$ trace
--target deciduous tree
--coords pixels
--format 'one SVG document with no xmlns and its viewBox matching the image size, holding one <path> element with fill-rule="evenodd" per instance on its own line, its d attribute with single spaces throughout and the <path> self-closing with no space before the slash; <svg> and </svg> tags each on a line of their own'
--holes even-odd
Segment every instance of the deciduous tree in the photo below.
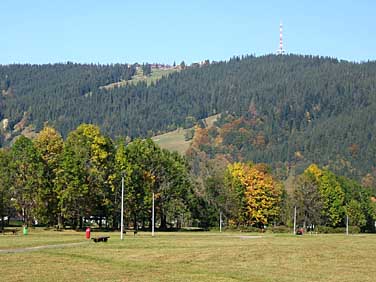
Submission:
<svg viewBox="0 0 376 282">
<path fill-rule="evenodd" d="M 56 182 L 56 174 L 58 170 L 64 143 L 61 136 L 54 128 L 46 126 L 37 136 L 34 140 L 34 145 L 40 154 L 43 161 L 44 171 L 43 178 L 44 176 L 44 185 L 39 190 L 38 195 L 39 201 L 37 211 L 38 215 L 38 219 L 50 225 L 58 223 L 61 213 L 58 207 L 58 194 Z"/>
<path fill-rule="evenodd" d="M 23 136 L 20 136 L 11 148 L 10 160 L 12 190 L 16 206 L 23 216 L 25 224 L 31 224 L 34 218 L 37 214 L 37 206 L 40 199 L 39 190 L 45 185 L 43 175 L 44 169 L 41 156 L 33 144 L 31 140 Z"/>
</svg>

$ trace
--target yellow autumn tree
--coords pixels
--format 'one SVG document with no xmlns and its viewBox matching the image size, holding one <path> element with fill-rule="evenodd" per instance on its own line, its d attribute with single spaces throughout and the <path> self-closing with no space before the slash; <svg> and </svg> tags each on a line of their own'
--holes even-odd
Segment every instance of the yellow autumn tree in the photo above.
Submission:
<svg viewBox="0 0 376 282">
<path fill-rule="evenodd" d="M 238 180 L 243 188 L 241 189 L 237 188 L 237 191 L 243 191 L 246 214 L 246 220 L 248 224 L 261 226 L 273 222 L 279 214 L 282 192 L 282 185 L 277 181 L 272 176 L 265 165 L 261 164 L 255 165 L 249 165 L 240 163 L 236 163 L 228 167 L 228 169 L 233 178 Z"/>
<path fill-rule="evenodd" d="M 244 226 L 248 224 L 247 207 L 247 203 L 245 195 L 245 186 L 242 181 L 245 177 L 245 173 L 246 165 L 241 163 L 228 164 L 227 170 L 225 174 L 225 178 L 224 182 L 229 192 L 229 194 L 234 202 L 232 206 L 234 207 L 231 211 L 231 224 L 238 226 Z"/>
<path fill-rule="evenodd" d="M 246 196 L 249 220 L 249 224 L 264 225 L 270 223 L 279 215 L 282 192 L 282 185 L 276 181 L 268 171 L 264 165 L 255 165 L 247 169 L 243 182 L 246 187 L 245 196 Z"/>
</svg>

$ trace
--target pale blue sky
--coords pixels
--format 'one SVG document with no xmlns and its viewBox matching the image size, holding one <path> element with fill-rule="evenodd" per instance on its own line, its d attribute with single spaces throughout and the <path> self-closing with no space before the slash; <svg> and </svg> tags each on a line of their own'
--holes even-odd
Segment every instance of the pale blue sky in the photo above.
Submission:
<svg viewBox="0 0 376 282">
<path fill-rule="evenodd" d="M 279 39 L 279 21 L 283 20 L 285 49 L 290 53 L 330 56 L 353 61 L 376 60 L 376 1 L 366 0 L 352 1 L 346 0 L 308 1 L 304 0 L 298 1 L 227 1 L 221 0 L 211 1 L 205 0 L 167 1 L 73 0 L 0 0 L 0 64 L 19 63 L 51 63 L 68 61 L 93 63 L 136 62 L 151 62 L 172 63 L 184 60 L 189 63 L 205 59 L 216 60 L 226 60 L 234 55 L 251 54 L 260 55 L 274 53 L 278 47 Z"/>
</svg>

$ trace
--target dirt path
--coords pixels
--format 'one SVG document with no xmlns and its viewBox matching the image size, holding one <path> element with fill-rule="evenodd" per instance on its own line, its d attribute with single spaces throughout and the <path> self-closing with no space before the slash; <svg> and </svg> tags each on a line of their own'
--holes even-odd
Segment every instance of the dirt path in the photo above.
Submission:
<svg viewBox="0 0 376 282">
<path fill-rule="evenodd" d="M 258 235 L 254 236 L 234 236 L 241 239 L 253 239 L 262 238 L 266 236 L 261 236 Z"/>
<path fill-rule="evenodd" d="M 88 242 L 79 242 L 77 243 L 69 243 L 61 244 L 49 245 L 45 245 L 33 247 L 29 247 L 21 248 L 0 250 L 0 254 L 9 253 L 22 253 L 27 252 L 36 251 L 44 249 L 62 248 L 67 247 L 72 247 L 80 245 L 88 244 Z"/>
</svg>

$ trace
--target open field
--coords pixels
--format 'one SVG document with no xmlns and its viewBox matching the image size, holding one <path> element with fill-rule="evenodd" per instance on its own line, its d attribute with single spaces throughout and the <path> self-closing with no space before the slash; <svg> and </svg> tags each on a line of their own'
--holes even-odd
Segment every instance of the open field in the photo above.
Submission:
<svg viewBox="0 0 376 282">
<path fill-rule="evenodd" d="M 188 131 L 194 129 L 192 128 L 186 129 L 180 128 L 179 129 L 163 134 L 152 137 L 153 141 L 157 143 L 160 147 L 171 151 L 176 151 L 181 154 L 184 155 L 188 149 L 192 141 L 193 140 L 186 141 L 185 138 L 185 133 Z M 219 117 L 221 115 L 218 114 L 210 116 L 204 120 L 207 127 L 211 127 L 214 123 Z"/>
<path fill-rule="evenodd" d="M 144 76 L 142 71 L 140 67 L 136 73 L 132 78 L 132 79 L 127 81 L 125 80 L 109 84 L 104 86 L 101 86 L 98 88 L 103 89 L 101 88 L 108 90 L 117 87 L 123 87 L 129 84 L 136 84 L 139 82 L 143 81 L 147 83 L 147 85 L 151 85 L 151 83 L 155 82 L 161 79 L 162 77 L 167 76 L 172 73 L 178 71 L 178 69 L 152 69 L 151 75 L 149 76 Z"/>
<path fill-rule="evenodd" d="M 187 141 L 185 139 L 185 135 L 186 131 L 191 129 L 185 129 L 179 128 L 179 129 L 163 134 L 156 136 L 152 137 L 152 140 L 157 143 L 160 147 L 171 151 L 176 151 L 181 154 L 184 155 L 187 150 L 190 146 L 191 140 Z"/>
<path fill-rule="evenodd" d="M 229 232 L 221 233 L 201 232 L 159 233 L 153 239 L 149 233 L 141 233 L 137 236 L 126 234 L 124 241 L 120 241 L 118 233 L 105 233 L 111 237 L 108 243 L 95 243 L 84 240 L 84 232 L 66 231 L 62 232 L 30 230 L 30 234 L 26 236 L 0 235 L 0 250 L 64 243 L 84 242 L 79 245 L 36 250 L 22 253 L 0 253 L 2 281 L 257 281 L 375 281 L 376 273 L 376 235 L 345 236 L 341 235 L 296 236 L 288 235 L 264 235 Z M 92 233 L 96 236 L 103 233 Z"/>
</svg>

